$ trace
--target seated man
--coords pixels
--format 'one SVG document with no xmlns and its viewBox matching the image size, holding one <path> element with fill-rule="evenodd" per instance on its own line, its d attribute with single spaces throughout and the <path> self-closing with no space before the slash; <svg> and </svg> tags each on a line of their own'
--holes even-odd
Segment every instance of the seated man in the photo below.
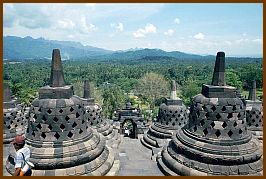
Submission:
<svg viewBox="0 0 266 179">
<path fill-rule="evenodd" d="M 15 166 L 15 171 L 13 175 L 14 176 L 31 176 L 32 172 L 30 168 L 28 167 L 27 166 L 27 171 L 22 171 L 25 165 L 28 165 L 27 162 L 29 160 L 30 156 L 30 149 L 28 147 L 24 147 L 25 145 L 25 137 L 21 135 L 18 135 L 11 143 L 13 144 L 16 151 L 15 160 L 14 158 Z"/>
</svg>

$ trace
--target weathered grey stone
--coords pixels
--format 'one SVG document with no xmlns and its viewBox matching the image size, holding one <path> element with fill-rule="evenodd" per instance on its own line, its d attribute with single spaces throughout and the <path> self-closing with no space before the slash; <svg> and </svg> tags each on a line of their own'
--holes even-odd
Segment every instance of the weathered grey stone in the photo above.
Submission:
<svg viewBox="0 0 266 179">
<path fill-rule="evenodd" d="M 51 85 L 43 87 L 39 90 L 39 98 L 34 100 L 29 112 L 29 122 L 26 135 L 26 140 L 27 146 L 31 149 L 32 153 L 30 160 L 35 164 L 34 175 L 38 174 L 48 176 L 61 175 L 89 175 L 93 172 L 99 172 L 98 168 L 104 164 L 108 157 L 109 150 L 105 146 L 105 139 L 96 132 L 88 128 L 87 122 L 84 117 L 85 107 L 84 109 L 82 99 L 73 95 L 73 87 L 65 85 L 59 50 L 54 50 L 53 54 L 51 76 Z M 11 151 L 7 162 L 10 167 L 6 169 L 10 172 L 14 163 L 13 161 L 15 152 Z M 93 165 L 95 160 L 98 160 L 97 167 L 96 165 L 92 166 L 93 170 L 85 172 L 85 165 Z M 86 143 L 90 143 L 89 148 Z M 109 171 L 111 167 L 105 169 Z"/>
<path fill-rule="evenodd" d="M 161 157 L 165 167 L 160 167 L 164 170 L 170 170 L 179 175 L 261 175 L 263 170 L 261 162 L 262 158 L 262 152 L 258 140 L 252 137 L 250 132 L 247 131 L 246 115 L 245 114 L 246 106 L 242 99 L 238 98 L 233 87 L 221 86 L 225 84 L 223 73 L 224 73 L 224 53 L 219 54 L 218 52 L 212 85 L 203 85 L 202 94 L 195 96 L 191 105 L 188 125 L 177 131 L 175 135 L 162 152 L 158 159 Z M 252 164 L 256 162 L 256 169 L 249 167 L 249 164 Z M 257 117 L 256 111 L 251 113 Z M 254 118 L 252 122 L 256 122 Z M 159 161 L 158 165 L 162 165 Z M 249 115 L 247 111 L 247 116 Z"/>
</svg>

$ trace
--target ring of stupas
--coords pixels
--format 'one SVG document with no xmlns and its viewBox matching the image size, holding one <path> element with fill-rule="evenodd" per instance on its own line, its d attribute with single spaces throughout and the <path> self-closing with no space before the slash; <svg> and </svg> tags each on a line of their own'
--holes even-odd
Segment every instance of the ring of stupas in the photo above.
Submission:
<svg viewBox="0 0 266 179">
<path fill-rule="evenodd" d="M 39 93 L 39 98 L 35 99 L 32 103 L 29 114 L 30 116 L 26 136 L 26 146 L 30 147 L 31 153 L 30 161 L 35 165 L 33 171 L 33 175 L 44 176 L 50 176 L 83 175 L 107 175 L 114 163 L 114 155 L 112 149 L 106 147 L 104 137 L 90 128 L 86 129 L 87 123 L 83 115 L 85 110 L 82 105 L 82 100 L 78 97 L 73 95 L 73 87 L 65 84 L 60 54 L 59 49 L 53 50 L 52 61 L 51 80 L 50 85 L 40 88 Z M 14 155 L 15 151 L 10 151 L 6 166 L 8 172 L 13 173 L 14 171 Z"/>
<path fill-rule="evenodd" d="M 4 106 L 3 113 L 4 117 L 3 118 L 4 120 L 3 124 L 4 129 L 3 138 L 3 143 L 6 144 L 11 142 L 18 134 L 20 135 L 25 133 L 25 127 L 27 122 L 26 119 L 24 110 L 21 104 L 19 104 L 18 100 L 12 97 L 11 91 L 9 85 L 6 83 L 4 83 L 4 101 L 3 108 Z"/>
<path fill-rule="evenodd" d="M 256 81 L 253 81 L 252 87 L 249 92 L 248 100 L 246 100 L 246 117 L 248 130 L 250 130 L 252 134 L 262 142 L 263 136 L 263 109 L 262 102 L 256 99 Z"/>
<path fill-rule="evenodd" d="M 171 94 L 170 99 L 168 98 L 165 99 L 165 103 L 161 104 L 159 109 L 157 121 L 152 124 L 149 129 L 147 133 L 144 134 L 143 139 L 140 140 L 143 144 L 143 145 L 151 149 L 156 148 L 162 148 L 171 138 L 176 131 L 181 128 L 187 123 L 188 119 L 188 115 L 186 106 L 183 103 L 181 99 L 176 96 L 176 84 L 174 80 L 173 79 L 171 86 Z"/>
<path fill-rule="evenodd" d="M 236 95 L 236 89 L 230 86 L 226 86 L 225 81 L 225 56 L 224 52 L 217 52 L 215 67 L 211 85 L 203 85 L 201 94 L 194 96 L 190 110 L 190 114 L 188 124 L 180 130 L 176 134 L 166 147 L 164 147 L 157 159 L 158 165 L 165 175 L 186 175 L 195 176 L 218 175 L 262 175 L 263 168 L 262 165 L 262 149 L 257 139 L 255 139 L 247 129 L 245 110 L 245 104 Z"/>
</svg>

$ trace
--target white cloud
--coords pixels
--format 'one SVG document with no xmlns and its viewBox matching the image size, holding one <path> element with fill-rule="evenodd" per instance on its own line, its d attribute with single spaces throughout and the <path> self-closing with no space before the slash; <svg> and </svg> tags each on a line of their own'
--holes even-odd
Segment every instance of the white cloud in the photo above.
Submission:
<svg viewBox="0 0 266 179">
<path fill-rule="evenodd" d="M 118 31 L 122 32 L 124 29 L 123 23 L 119 22 L 118 24 L 112 23 L 110 24 L 111 28 L 114 28 Z"/>
<path fill-rule="evenodd" d="M 262 39 L 255 39 L 251 41 L 257 43 L 262 44 L 263 40 L 262 42 Z"/>
<path fill-rule="evenodd" d="M 145 37 L 146 34 L 152 33 L 156 33 L 156 29 L 158 29 L 152 24 L 146 24 L 145 28 L 143 29 L 141 28 L 137 30 L 137 31 L 133 33 L 133 36 L 136 38 Z"/>
<path fill-rule="evenodd" d="M 68 29 L 73 29 L 75 25 L 75 24 L 72 20 L 68 19 L 63 19 L 65 20 L 58 20 L 58 22 L 59 28 Z"/>
<path fill-rule="evenodd" d="M 179 18 L 175 18 L 174 23 L 176 24 L 180 24 L 180 19 Z"/>
<path fill-rule="evenodd" d="M 250 40 L 246 38 L 243 38 L 236 40 L 235 43 L 240 44 L 244 43 L 249 41 Z"/>
<path fill-rule="evenodd" d="M 164 31 L 164 35 L 168 36 L 172 36 L 174 32 L 174 30 L 172 29 L 167 30 L 165 33 Z"/>
<path fill-rule="evenodd" d="M 198 40 L 204 40 L 205 39 L 205 35 L 204 34 L 200 32 L 200 33 L 194 35 L 193 37 Z"/>
<path fill-rule="evenodd" d="M 98 30 L 98 29 L 95 25 L 91 23 L 87 24 L 86 17 L 83 16 L 81 19 L 80 24 L 81 22 L 81 27 L 83 28 L 83 32 L 86 32 L 84 33 L 89 32 L 94 32 Z"/>
</svg>

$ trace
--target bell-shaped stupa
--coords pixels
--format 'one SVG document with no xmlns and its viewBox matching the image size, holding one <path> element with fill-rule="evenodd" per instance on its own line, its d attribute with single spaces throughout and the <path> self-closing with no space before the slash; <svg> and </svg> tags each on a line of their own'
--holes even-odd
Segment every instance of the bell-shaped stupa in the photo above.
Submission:
<svg viewBox="0 0 266 179">
<path fill-rule="evenodd" d="M 253 138 L 251 134 L 247 129 L 245 109 L 245 105 L 241 99 L 236 96 L 236 89 L 230 86 L 226 86 L 225 81 L 225 56 L 224 52 L 218 52 L 217 54 L 214 72 L 213 76 L 212 85 L 203 85 L 201 94 L 196 95 L 193 99 L 190 109 L 190 114 L 188 124 L 176 133 L 172 140 L 163 149 L 157 159 L 159 168 L 167 175 L 207 176 L 208 175 L 263 175 L 262 158 L 262 148 L 257 139 Z"/>
</svg>

